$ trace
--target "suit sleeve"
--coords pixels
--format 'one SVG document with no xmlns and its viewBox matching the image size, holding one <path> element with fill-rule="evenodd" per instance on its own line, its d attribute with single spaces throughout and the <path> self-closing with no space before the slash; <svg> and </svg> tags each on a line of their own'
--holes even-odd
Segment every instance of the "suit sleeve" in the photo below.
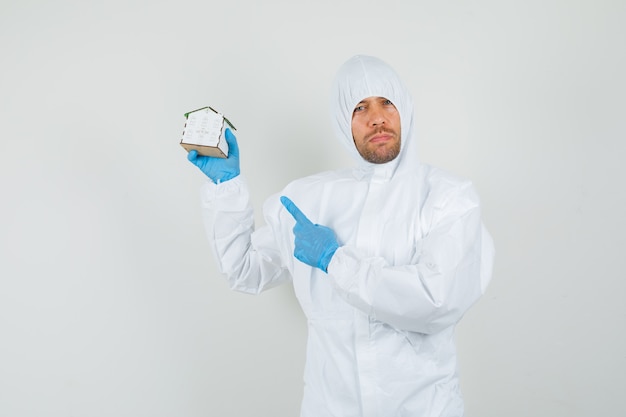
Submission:
<svg viewBox="0 0 626 417">
<path fill-rule="evenodd" d="M 245 293 L 256 294 L 290 280 L 291 276 L 282 263 L 272 230 L 267 225 L 255 230 L 253 209 L 251 205 L 249 191 L 244 178 L 240 175 L 234 179 L 218 184 L 207 181 L 201 191 L 203 219 L 210 247 L 217 261 L 219 269 L 225 276 L 231 289 Z"/>
<path fill-rule="evenodd" d="M 390 265 L 381 257 L 366 257 L 357 247 L 345 246 L 338 249 L 329 265 L 328 274 L 336 289 L 346 301 L 376 319 L 399 329 L 429 334 L 437 332 L 457 323 L 463 315 L 483 294 L 491 275 L 493 256 L 493 241 L 483 225 L 477 197 L 471 187 L 456 191 L 447 197 L 431 228 L 418 243 L 418 259 L 415 264 L 403 265 Z"/>
</svg>

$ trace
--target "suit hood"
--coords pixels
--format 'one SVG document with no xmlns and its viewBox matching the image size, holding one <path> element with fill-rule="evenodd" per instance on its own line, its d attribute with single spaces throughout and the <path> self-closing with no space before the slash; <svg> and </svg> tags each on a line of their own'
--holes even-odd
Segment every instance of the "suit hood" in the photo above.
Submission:
<svg viewBox="0 0 626 417">
<path fill-rule="evenodd" d="M 336 135 L 358 164 L 361 169 L 385 172 L 383 176 L 392 176 L 402 166 L 418 164 L 414 134 L 414 108 L 411 95 L 393 68 L 378 58 L 365 55 L 356 55 L 351 58 L 340 67 L 336 75 L 332 86 L 330 107 L 332 124 Z M 393 160 L 384 164 L 373 164 L 363 159 L 356 148 L 353 139 L 351 125 L 353 110 L 359 102 L 368 97 L 384 97 L 388 99 L 394 104 L 400 115 L 401 129 L 401 147 L 400 154 Z"/>
</svg>

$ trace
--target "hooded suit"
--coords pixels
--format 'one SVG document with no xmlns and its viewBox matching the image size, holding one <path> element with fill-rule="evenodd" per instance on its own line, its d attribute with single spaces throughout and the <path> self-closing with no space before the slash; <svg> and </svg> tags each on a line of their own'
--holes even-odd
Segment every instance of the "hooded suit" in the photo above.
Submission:
<svg viewBox="0 0 626 417">
<path fill-rule="evenodd" d="M 233 289 L 255 294 L 291 279 L 308 324 L 307 356 L 304 379 L 305 385 L 301 417 L 358 417 L 391 416 L 450 417 L 463 415 L 463 403 L 458 384 L 454 328 L 463 315 L 482 295 L 491 277 L 493 258 L 493 243 L 481 220 L 479 199 L 471 182 L 419 161 L 417 157 L 412 98 L 393 69 L 376 57 L 354 56 L 340 68 L 333 84 L 331 98 L 331 119 L 338 138 L 354 157 L 356 165 L 349 169 L 325 172 L 293 181 L 264 204 L 265 225 L 255 230 L 247 185 L 241 176 L 220 184 L 207 183 L 203 190 L 203 211 L 208 237 L 220 268 Z M 384 164 L 370 164 L 360 156 L 352 140 L 351 120 L 354 107 L 366 97 L 386 97 L 396 106 L 401 120 L 401 150 L 397 158 Z M 327 273 L 294 259 L 293 218 L 278 201 L 281 194 L 289 197 L 313 222 L 329 227 L 335 231 L 340 246 L 329 263 Z"/>
</svg>

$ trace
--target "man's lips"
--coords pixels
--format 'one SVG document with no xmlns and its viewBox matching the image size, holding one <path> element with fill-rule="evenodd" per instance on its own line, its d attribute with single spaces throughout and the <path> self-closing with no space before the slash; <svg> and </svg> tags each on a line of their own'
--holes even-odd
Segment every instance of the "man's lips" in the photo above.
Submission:
<svg viewBox="0 0 626 417">
<path fill-rule="evenodd" d="M 368 138 L 367 142 L 377 143 L 387 141 L 393 138 L 394 135 L 392 133 L 384 132 L 378 132 L 380 133 L 376 133 L 369 138 Z"/>
</svg>

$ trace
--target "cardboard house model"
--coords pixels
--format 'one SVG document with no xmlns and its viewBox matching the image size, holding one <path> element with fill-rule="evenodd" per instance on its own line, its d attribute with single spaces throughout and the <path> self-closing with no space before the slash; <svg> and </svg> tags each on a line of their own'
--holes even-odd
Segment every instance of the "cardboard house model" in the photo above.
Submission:
<svg viewBox="0 0 626 417">
<path fill-rule="evenodd" d="M 237 130 L 222 114 L 210 107 L 204 107 L 185 114 L 186 121 L 180 145 L 188 151 L 192 150 L 196 150 L 200 155 L 216 157 L 227 158 L 228 154 L 228 145 L 225 138 L 225 132 L 226 128 Z"/>
</svg>

